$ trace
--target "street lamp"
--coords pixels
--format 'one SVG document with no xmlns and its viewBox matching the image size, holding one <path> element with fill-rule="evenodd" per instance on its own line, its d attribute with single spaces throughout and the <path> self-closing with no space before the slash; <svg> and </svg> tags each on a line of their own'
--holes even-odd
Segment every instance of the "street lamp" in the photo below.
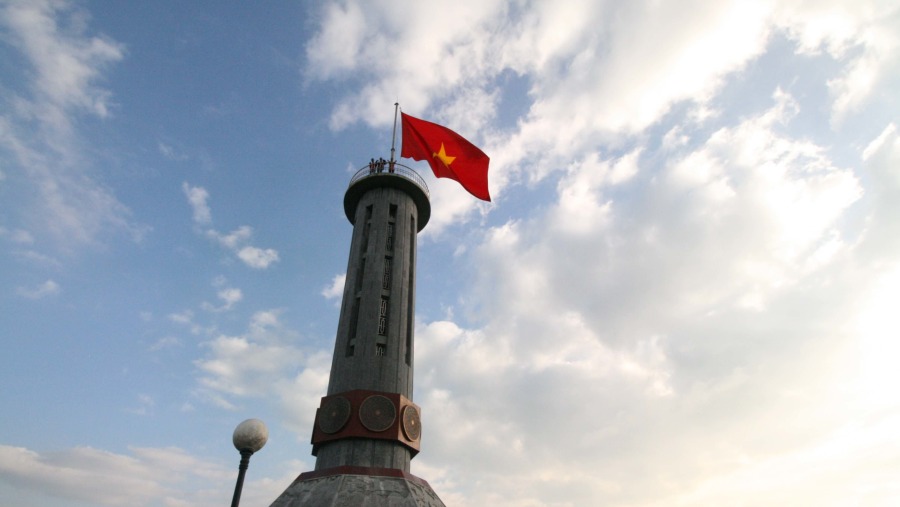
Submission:
<svg viewBox="0 0 900 507">
<path fill-rule="evenodd" d="M 241 458 L 239 469 L 239 473 L 236 484 L 231 507 L 238 507 L 245 474 L 249 464 L 250 456 L 264 446 L 268 438 L 268 431 L 266 425 L 260 419 L 248 419 L 239 424 L 236 428 L 233 434 L 233 443 L 236 449 L 240 452 Z"/>
</svg>

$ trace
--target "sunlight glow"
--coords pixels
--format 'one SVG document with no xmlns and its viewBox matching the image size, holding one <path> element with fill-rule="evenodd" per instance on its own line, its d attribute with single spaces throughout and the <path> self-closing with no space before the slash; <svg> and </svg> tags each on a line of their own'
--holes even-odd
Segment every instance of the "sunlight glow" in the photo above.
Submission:
<svg viewBox="0 0 900 507">
<path fill-rule="evenodd" d="M 900 299 L 900 264 L 890 270 L 877 282 L 858 317 L 857 326 L 860 338 L 860 361 L 859 388 L 860 401 L 867 407 L 883 407 L 900 403 L 900 391 L 896 388 L 900 382 L 900 370 L 895 363 L 900 355 L 900 341 L 897 334 L 900 329 L 900 314 L 897 310 L 897 303 Z"/>
</svg>

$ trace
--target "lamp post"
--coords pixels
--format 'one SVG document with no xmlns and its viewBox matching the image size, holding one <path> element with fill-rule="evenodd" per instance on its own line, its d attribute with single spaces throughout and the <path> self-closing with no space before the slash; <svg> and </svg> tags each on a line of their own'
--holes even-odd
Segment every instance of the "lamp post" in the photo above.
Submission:
<svg viewBox="0 0 900 507">
<path fill-rule="evenodd" d="M 232 501 L 231 507 L 238 507 L 240 499 L 245 474 L 249 464 L 249 460 L 251 455 L 261 449 L 267 441 L 268 437 L 268 431 L 266 425 L 260 419 L 248 419 L 239 424 L 236 428 L 233 434 L 233 443 L 236 449 L 240 452 L 241 458 L 238 476 Z"/>
</svg>

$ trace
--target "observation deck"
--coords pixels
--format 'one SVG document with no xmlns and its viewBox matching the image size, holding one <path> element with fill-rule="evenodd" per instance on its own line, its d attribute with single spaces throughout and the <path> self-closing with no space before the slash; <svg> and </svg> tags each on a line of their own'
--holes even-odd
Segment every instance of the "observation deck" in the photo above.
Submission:
<svg viewBox="0 0 900 507">
<path fill-rule="evenodd" d="M 389 171 L 389 166 L 386 162 L 382 171 L 372 171 L 368 164 L 356 172 L 351 179 L 344 197 L 344 211 L 351 224 L 355 224 L 356 208 L 361 197 L 367 192 L 376 188 L 393 188 L 403 191 L 411 196 L 416 205 L 418 213 L 417 230 L 421 231 L 426 225 L 430 218 L 430 193 L 424 180 L 415 170 L 397 162 L 393 162 L 393 171 Z"/>
</svg>

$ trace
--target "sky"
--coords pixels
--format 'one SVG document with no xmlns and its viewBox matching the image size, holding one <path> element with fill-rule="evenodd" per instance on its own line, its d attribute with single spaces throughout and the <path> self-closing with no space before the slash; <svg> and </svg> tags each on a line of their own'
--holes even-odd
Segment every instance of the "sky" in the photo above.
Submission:
<svg viewBox="0 0 900 507">
<path fill-rule="evenodd" d="M 218 506 L 230 501 L 239 460 L 230 435 L 245 418 L 261 418 L 269 426 L 269 442 L 250 461 L 242 505 L 267 505 L 314 463 L 309 442 L 315 409 L 326 388 L 352 229 L 341 206 L 350 177 L 372 157 L 390 158 L 395 101 L 405 113 L 453 128 L 490 155 L 490 204 L 474 199 L 452 180 L 436 180 L 425 163 L 404 160 L 427 179 L 433 215 L 418 239 L 414 401 L 422 408 L 423 442 L 411 472 L 429 482 L 448 507 L 681 506 L 894 506 L 900 498 L 900 311 L 900 3 L 870 0 L 497 1 L 485 0 L 287 2 L 3 0 L 0 11 L 0 494 L 5 507 Z"/>
</svg>

